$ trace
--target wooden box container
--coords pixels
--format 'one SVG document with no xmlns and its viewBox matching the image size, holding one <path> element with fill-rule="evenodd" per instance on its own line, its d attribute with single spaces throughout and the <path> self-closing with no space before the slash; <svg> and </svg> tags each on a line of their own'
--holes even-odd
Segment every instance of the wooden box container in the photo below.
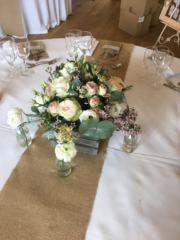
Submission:
<svg viewBox="0 0 180 240">
<path fill-rule="evenodd" d="M 74 141 L 76 148 L 78 152 L 89 153 L 87 154 L 97 155 L 98 153 L 99 148 L 100 140 L 99 138 L 91 137 L 86 136 L 81 134 L 77 131 L 75 131 L 72 133 L 76 134 L 74 133 L 78 132 L 80 135 L 81 136 Z M 57 140 L 55 139 L 50 139 L 50 142 L 51 146 L 55 147 L 57 143 Z"/>
</svg>

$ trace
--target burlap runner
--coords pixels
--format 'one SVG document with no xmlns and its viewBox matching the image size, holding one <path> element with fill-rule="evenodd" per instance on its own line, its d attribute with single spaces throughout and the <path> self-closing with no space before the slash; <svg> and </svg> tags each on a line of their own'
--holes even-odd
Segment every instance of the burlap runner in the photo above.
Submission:
<svg viewBox="0 0 180 240">
<path fill-rule="evenodd" d="M 107 63 L 111 65 L 113 65 L 117 63 L 121 63 L 123 66 L 123 68 L 113 69 L 105 65 L 106 66 L 104 67 L 109 69 L 109 75 L 119 77 L 124 81 L 128 66 L 130 57 L 131 55 L 132 50 L 134 45 L 133 44 L 121 43 L 122 44 L 118 59 L 116 62 L 112 61 L 103 60 L 98 58 L 99 56 L 100 51 L 106 40 L 100 40 L 100 42 L 97 47 L 93 54 L 93 58 L 94 58 L 98 61 L 103 63 Z M 89 61 L 93 62 L 92 61 L 92 57 L 88 57 Z M 103 66 L 98 66 L 98 70 L 99 69 Z"/>
<path fill-rule="evenodd" d="M 49 140 L 41 138 L 42 129 L 39 129 L 36 133 L 32 143 L 25 151 L 0 193 L 0 240 L 84 240 L 91 213 L 97 188 L 103 165 L 108 144 L 108 139 L 101 141 L 99 152 L 97 156 L 82 153 L 78 153 L 73 160 L 72 165 L 73 166 L 71 175 L 64 179 L 58 177 L 55 167 L 55 157 L 54 148 L 50 146 Z M 126 74 L 119 70 L 115 70 L 115 76 L 123 77 Z M 127 49 L 131 48 L 128 45 Z"/>
</svg>

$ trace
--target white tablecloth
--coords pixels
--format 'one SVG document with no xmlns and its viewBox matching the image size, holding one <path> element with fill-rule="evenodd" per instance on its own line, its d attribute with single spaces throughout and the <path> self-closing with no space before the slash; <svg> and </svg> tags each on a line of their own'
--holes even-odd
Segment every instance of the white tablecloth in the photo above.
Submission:
<svg viewBox="0 0 180 240">
<path fill-rule="evenodd" d="M 19 4 L 21 15 L 23 26 L 24 35 L 27 36 L 27 34 L 42 34 L 47 33 L 49 28 L 54 28 L 54 27 L 59 25 L 61 21 L 66 21 L 68 15 L 72 14 L 72 0 L 45 0 L 47 1 L 41 0 L 29 0 L 31 1 L 23 0 L 19 0 Z M 0 38 L 4 37 L 5 33 L 4 35 L 3 29 L 0 22 Z"/>
<path fill-rule="evenodd" d="M 125 80 L 126 85 L 133 84 L 133 90 L 127 93 L 127 97 L 129 105 L 136 108 L 139 113 L 137 122 L 142 124 L 142 128 L 143 132 L 140 137 L 137 149 L 132 153 L 128 154 L 123 152 L 121 148 L 123 138 L 122 133 L 116 132 L 110 140 L 95 200 L 93 209 L 86 236 L 86 240 L 120 240 L 124 239 L 129 240 L 180 240 L 180 193 L 179 189 L 180 183 L 180 94 L 164 87 L 161 91 L 156 91 L 149 88 L 145 85 L 139 83 L 138 79 L 143 73 L 142 61 L 144 52 L 144 48 L 134 46 Z M 3 186 L 11 171 L 14 167 L 23 151 L 18 145 L 15 139 L 15 134 L 6 123 L 7 119 L 7 111 L 11 108 L 18 107 L 22 108 L 25 112 L 30 113 L 31 104 L 30 100 L 33 96 L 29 89 L 41 90 L 40 84 L 44 79 L 46 82 L 48 75 L 44 70 L 48 67 L 43 65 L 35 68 L 36 74 L 29 77 L 21 77 L 17 79 L 7 79 L 7 64 L 0 64 L 0 80 L 1 88 L 0 95 L 1 99 L 0 106 L 0 152 L 1 156 L 0 163 L 0 189 Z M 43 41 L 50 58 L 60 57 L 60 62 L 65 62 L 68 57 L 66 51 L 64 39 L 53 39 Z M 180 60 L 175 58 L 171 67 L 174 72 L 179 72 Z M 30 128 L 32 135 L 36 128 L 31 126 Z"/>
</svg>

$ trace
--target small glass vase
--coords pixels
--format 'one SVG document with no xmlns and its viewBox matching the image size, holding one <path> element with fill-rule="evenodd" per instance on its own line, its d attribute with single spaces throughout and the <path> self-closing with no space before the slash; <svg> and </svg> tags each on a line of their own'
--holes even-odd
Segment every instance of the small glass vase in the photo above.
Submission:
<svg viewBox="0 0 180 240">
<path fill-rule="evenodd" d="M 28 128 L 24 126 L 25 127 L 19 127 L 16 132 L 16 136 L 18 144 L 22 147 L 24 148 L 28 147 L 31 143 L 32 141 Z"/>
<path fill-rule="evenodd" d="M 56 158 L 56 165 L 57 173 L 60 177 L 64 178 L 70 175 L 71 171 L 71 161 L 65 162 L 63 161 L 65 160 L 60 160 Z"/>
<path fill-rule="evenodd" d="M 124 139 L 122 147 L 125 152 L 129 153 L 134 151 L 134 150 L 137 146 L 138 136 L 134 136 L 127 134 L 129 135 L 124 135 Z"/>
</svg>

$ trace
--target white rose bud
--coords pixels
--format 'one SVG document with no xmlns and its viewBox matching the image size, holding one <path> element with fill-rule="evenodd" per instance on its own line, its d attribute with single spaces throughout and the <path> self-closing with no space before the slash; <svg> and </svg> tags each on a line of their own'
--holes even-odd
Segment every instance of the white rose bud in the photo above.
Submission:
<svg viewBox="0 0 180 240">
<path fill-rule="evenodd" d="M 90 100 L 90 102 L 89 103 L 92 108 L 97 107 L 99 105 L 100 101 L 100 100 L 97 96 L 93 96 Z"/>
<path fill-rule="evenodd" d="M 53 102 L 51 102 L 48 107 L 47 110 L 47 112 L 51 113 L 52 116 L 56 116 L 58 114 L 58 110 L 59 102 L 57 101 L 58 102 L 55 101 Z"/>
<path fill-rule="evenodd" d="M 23 123 L 23 118 L 22 116 L 23 110 L 18 108 L 13 108 L 15 109 L 10 109 L 8 112 L 8 118 L 7 122 L 10 126 L 10 127 L 14 129 L 18 127 L 19 125 Z"/>
<path fill-rule="evenodd" d="M 102 83 L 99 87 L 98 94 L 102 96 L 106 95 L 107 91 L 107 87 L 103 84 Z"/>
<path fill-rule="evenodd" d="M 42 96 L 37 96 L 36 95 L 35 100 L 38 104 L 44 104 L 45 102 Z"/>
<path fill-rule="evenodd" d="M 55 94 L 55 91 L 52 91 L 50 87 L 48 85 L 45 89 L 45 90 L 44 94 L 51 98 L 54 98 Z"/>
</svg>

